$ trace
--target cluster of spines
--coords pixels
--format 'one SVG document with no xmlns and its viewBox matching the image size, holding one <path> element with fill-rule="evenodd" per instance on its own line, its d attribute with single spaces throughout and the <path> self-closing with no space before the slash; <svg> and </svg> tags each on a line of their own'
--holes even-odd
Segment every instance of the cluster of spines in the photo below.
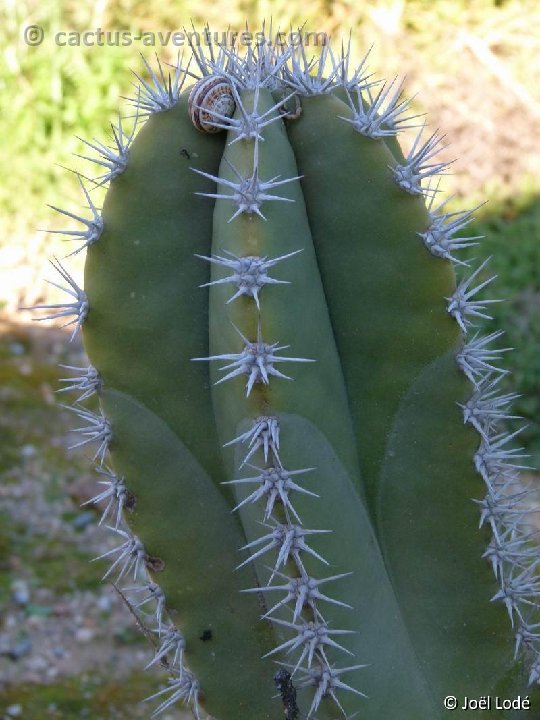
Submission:
<svg viewBox="0 0 540 720">
<path fill-rule="evenodd" d="M 263 507 L 262 524 L 267 531 L 241 548 L 251 553 L 237 568 L 273 553 L 275 560 L 266 585 L 249 588 L 243 592 L 263 594 L 281 592 L 284 596 L 261 617 L 291 631 L 293 636 L 267 653 L 264 658 L 284 653 L 287 658 L 297 652 L 296 662 L 290 665 L 293 678 L 300 668 L 304 673 L 299 685 L 314 687 L 314 698 L 306 717 L 313 718 L 324 696 L 331 696 L 345 715 L 337 694 L 337 690 L 348 690 L 360 696 L 365 695 L 340 679 L 341 673 L 365 667 L 359 664 L 348 668 L 338 668 L 329 663 L 325 648 L 330 647 L 352 655 L 336 638 L 355 631 L 330 628 L 321 610 L 321 602 L 351 608 L 319 590 L 320 585 L 348 577 L 350 572 L 323 578 L 310 577 L 302 558 L 308 555 L 327 565 L 327 561 L 309 545 L 310 537 L 332 531 L 320 529 L 306 529 L 293 503 L 292 494 L 297 493 L 320 497 L 293 481 L 293 477 L 313 471 L 317 468 L 286 469 L 280 458 L 280 422 L 277 416 L 256 416 L 250 430 L 227 442 L 226 446 L 240 443 L 247 448 L 239 468 L 247 465 L 259 474 L 224 482 L 233 486 L 255 485 L 255 489 L 236 505 L 235 512 L 249 503 L 257 503 Z M 235 327 L 245 346 L 240 353 L 221 354 L 192 360 L 231 361 L 219 369 L 228 372 L 216 385 L 240 375 L 247 375 L 246 396 L 250 395 L 255 383 L 270 383 L 270 376 L 293 380 L 275 368 L 277 362 L 314 362 L 312 358 L 280 357 L 275 353 L 288 347 L 263 341 L 261 329 L 261 308 L 265 285 L 283 282 L 267 276 L 267 269 L 299 253 L 301 249 L 273 259 L 253 256 L 238 257 L 224 250 L 229 258 L 215 256 L 202 258 L 231 270 L 231 274 L 204 285 L 231 284 L 237 288 L 228 302 L 242 295 L 252 298 L 257 318 L 257 339 L 251 342 Z M 206 196 L 232 201 L 232 220 L 244 213 L 255 214 L 265 221 L 261 206 L 266 201 L 288 201 L 288 198 L 267 194 L 267 190 L 299 178 L 271 179 L 262 184 L 259 180 L 258 163 L 259 142 L 265 142 L 260 133 L 261 128 L 276 118 L 281 102 L 262 115 L 257 112 L 258 93 L 254 93 L 254 110 L 248 114 L 237 92 L 242 117 L 249 117 L 249 126 L 233 121 L 228 125 L 232 133 L 231 144 L 240 140 L 253 142 L 253 174 L 246 178 L 232 168 L 238 179 L 237 183 L 200 173 L 232 189 L 231 193 L 211 193 Z M 289 606 L 293 615 L 290 621 L 275 617 L 275 611 Z M 264 458 L 265 467 L 254 466 L 250 461 L 258 451 Z M 247 196 L 246 187 L 262 189 Z M 250 74 L 260 75 L 260 66 Z M 276 576 L 281 580 L 278 584 L 271 584 Z"/>
<path fill-rule="evenodd" d="M 501 423 L 517 417 L 509 413 L 514 394 L 498 394 L 498 381 L 507 372 L 496 364 L 506 349 L 492 347 L 503 333 L 469 336 L 475 317 L 490 318 L 484 311 L 487 302 L 472 299 L 493 277 L 472 288 L 472 284 L 485 268 L 487 260 L 460 284 L 446 306 L 467 338 L 455 360 L 473 385 L 473 396 L 462 406 L 464 421 L 472 424 L 482 437 L 474 461 L 487 486 L 486 497 L 478 502 L 481 508 L 480 524 L 489 523 L 494 536 L 484 556 L 491 563 L 500 588 L 493 598 L 506 604 L 515 632 L 515 654 L 526 648 L 532 657 L 530 683 L 540 682 L 540 625 L 535 614 L 540 586 L 537 551 L 538 531 L 528 520 L 530 491 L 519 478 L 521 452 L 508 446 L 517 434 L 500 430 Z M 401 99 L 401 84 L 383 84 L 374 96 L 366 65 L 368 53 L 357 68 L 350 70 L 350 45 L 336 59 L 328 43 L 318 59 L 308 59 L 303 45 L 275 49 L 270 42 L 248 49 L 246 57 L 222 46 L 208 57 L 194 44 L 189 64 L 183 67 L 180 57 L 173 76 L 165 76 L 161 64 L 156 75 L 145 60 L 151 82 L 140 79 L 136 98 L 130 98 L 138 111 L 130 134 L 123 130 L 121 118 L 113 131 L 114 147 L 84 141 L 98 156 L 84 158 L 105 169 L 102 175 L 90 181 L 97 187 L 112 181 L 125 170 L 139 117 L 167 110 L 176 104 L 187 79 L 216 75 L 230 79 L 237 104 L 242 109 L 239 91 L 244 88 L 280 88 L 287 92 L 272 110 L 280 110 L 292 96 L 329 93 L 338 88 L 345 89 L 354 118 L 346 119 L 357 131 L 374 138 L 391 136 L 411 125 L 416 115 L 404 116 L 410 101 Z M 341 674 L 363 667 L 332 668 L 325 661 L 324 644 L 332 644 L 329 632 L 317 640 L 311 623 L 323 622 L 316 601 L 338 603 L 318 590 L 320 584 L 343 578 L 346 574 L 316 580 L 306 576 L 299 552 L 310 551 L 304 539 L 310 532 L 297 525 L 298 533 L 291 534 L 291 513 L 299 521 L 287 494 L 300 489 L 290 477 L 312 469 L 285 471 L 279 458 L 279 420 L 276 416 L 255 418 L 252 429 L 225 444 L 247 443 L 242 468 L 260 449 L 269 468 L 258 468 L 262 485 L 243 502 L 266 499 L 263 522 L 268 523 L 279 497 L 288 523 L 275 522 L 257 543 L 269 541 L 245 562 L 277 547 L 281 549 L 271 573 L 287 583 L 263 587 L 262 593 L 280 590 L 286 594 L 264 617 L 290 602 L 293 607 L 293 626 L 298 636 L 272 651 L 302 649 L 294 670 L 305 672 L 299 686 L 315 686 L 315 694 L 308 716 L 312 716 L 325 696 L 336 698 L 338 688 L 362 694 L 339 679 Z M 443 139 L 435 132 L 422 142 L 423 124 L 404 163 L 390 167 L 398 185 L 407 192 L 425 197 L 431 224 L 419 236 L 431 254 L 451 261 L 456 265 L 468 265 L 454 253 L 478 244 L 479 237 L 459 237 L 476 210 L 445 212 L 446 201 L 434 206 L 439 187 L 432 188 L 431 179 L 443 174 L 450 163 L 433 161 Z M 100 522 L 104 522 L 114 510 L 114 525 L 106 526 L 122 537 L 123 543 L 103 556 L 119 553 L 104 577 L 118 571 L 117 581 L 133 571 L 134 580 L 143 575 L 148 558 L 139 539 L 132 534 L 122 514 L 132 500 L 123 480 L 103 465 L 113 432 L 107 419 L 77 404 L 72 410 L 89 424 L 76 430 L 86 437 L 73 447 L 99 442 L 93 460 L 99 460 L 98 471 L 107 477 L 105 489 L 89 502 L 109 500 Z M 147 700 L 168 695 L 154 712 L 155 716 L 179 700 L 187 701 L 199 718 L 199 682 L 183 664 L 183 637 L 172 624 L 164 629 L 165 601 L 161 588 L 147 578 L 143 583 L 125 590 L 146 595 L 130 606 L 138 610 L 153 601 L 157 636 L 161 642 L 150 665 L 160 662 L 171 670 L 170 685 Z M 214 121 L 237 131 L 237 139 L 255 140 L 253 175 L 239 180 L 228 196 L 238 203 L 231 220 L 242 212 L 259 212 L 263 200 L 286 200 L 265 191 L 297 178 L 259 180 L 256 152 L 262 129 L 275 119 L 270 112 L 260 115 L 244 112 L 238 121 L 216 116 Z M 265 284 L 282 282 L 268 276 L 266 270 L 292 254 L 276 258 L 210 257 L 203 258 L 231 269 L 234 275 L 219 282 L 236 282 L 237 290 L 230 301 L 241 295 L 252 297 L 259 311 L 259 292 Z M 256 342 L 246 341 L 244 355 L 231 357 L 232 376 L 246 371 L 249 353 L 248 395 L 254 382 L 267 382 L 269 374 L 279 375 L 272 363 L 288 359 L 271 355 L 278 346 L 265 344 L 259 336 Z M 71 298 L 67 303 L 29 307 L 53 311 L 42 319 L 72 318 L 66 325 L 74 325 L 72 341 L 89 313 L 86 295 L 58 260 L 52 263 L 69 287 L 52 284 L 66 291 Z M 103 231 L 103 221 L 80 177 L 91 219 L 54 207 L 56 211 L 81 223 L 84 229 L 54 231 L 83 243 L 72 255 L 97 242 Z M 61 380 L 68 384 L 62 390 L 80 390 L 79 403 L 101 390 L 101 380 L 95 368 L 67 367 L 81 375 Z M 299 576 L 291 579 L 281 571 L 284 548 L 296 564 Z M 301 606 L 310 606 L 314 619 L 297 627 Z M 255 478 L 240 478 L 232 483 L 254 482 Z M 195 74 L 189 70 L 193 59 L 197 67 Z M 261 592 L 259 587 L 245 592 Z"/>
<path fill-rule="evenodd" d="M 499 382 L 509 372 L 499 365 L 501 356 L 512 349 L 495 346 L 504 333 L 498 330 L 483 336 L 475 327 L 475 318 L 492 319 L 487 311 L 489 306 L 499 300 L 476 298 L 497 276 L 480 279 L 491 258 L 487 258 L 459 283 L 452 296 L 446 299 L 448 312 L 458 324 L 465 339 L 455 361 L 473 386 L 473 393 L 466 403 L 458 403 L 462 409 L 464 422 L 472 425 L 480 435 L 480 445 L 474 457 L 474 466 L 486 485 L 486 497 L 475 500 L 480 509 L 480 527 L 487 523 L 492 531 L 492 538 L 483 556 L 491 564 L 499 589 L 491 600 L 503 602 L 507 609 L 515 632 L 515 660 L 523 648 L 529 654 L 530 664 L 529 684 L 540 682 L 540 625 L 538 611 L 540 587 L 538 544 L 540 532 L 530 519 L 535 511 L 531 500 L 537 489 L 528 486 L 519 471 L 531 468 L 522 462 L 528 456 L 512 444 L 524 428 L 513 431 L 505 429 L 506 422 L 521 418 L 511 413 L 511 404 L 518 396 L 513 393 L 500 393 Z M 457 266 L 469 265 L 454 255 L 456 251 L 477 245 L 481 237 L 459 237 L 460 232 L 470 223 L 477 208 L 463 211 L 445 212 L 447 200 L 434 207 L 438 184 L 433 188 L 429 179 L 425 188 L 422 166 L 417 164 L 432 158 L 436 134 L 419 148 L 419 134 L 407 159 L 420 184 L 410 188 L 399 180 L 407 174 L 394 173 L 397 183 L 411 194 L 422 194 L 426 199 L 430 222 L 426 230 L 418 234 L 432 255 L 451 261 Z M 449 163 L 431 163 L 426 166 L 429 175 L 440 175 Z"/>
</svg>

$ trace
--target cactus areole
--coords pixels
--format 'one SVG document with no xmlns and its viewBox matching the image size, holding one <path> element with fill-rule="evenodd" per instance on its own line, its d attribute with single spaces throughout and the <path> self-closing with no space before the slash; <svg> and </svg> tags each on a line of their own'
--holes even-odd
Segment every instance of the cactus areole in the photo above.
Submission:
<svg viewBox="0 0 540 720">
<path fill-rule="evenodd" d="M 118 538 L 105 577 L 115 583 L 156 642 L 149 666 L 165 666 L 169 682 L 149 698 L 152 717 L 185 702 L 199 720 L 360 719 L 439 720 L 456 704 L 452 717 L 469 717 L 464 705 L 490 699 L 482 717 L 537 717 L 540 645 L 538 546 L 530 508 L 530 489 L 518 473 L 526 463 L 506 425 L 513 395 L 500 392 L 500 332 L 479 335 L 474 320 L 488 316 L 489 304 L 475 296 L 489 281 L 480 262 L 456 288 L 454 268 L 461 249 L 477 243 L 463 231 L 473 211 L 449 212 L 439 197 L 439 179 L 449 164 L 437 158 L 441 140 L 412 112 L 398 82 L 377 83 L 362 64 L 352 70 L 347 46 L 339 56 L 326 45 L 314 60 L 302 44 L 277 47 L 269 37 L 248 48 L 191 46 L 189 60 L 167 74 L 160 64 L 139 82 L 134 130 L 115 126 L 113 148 L 93 140 L 88 159 L 100 169 L 95 184 L 110 183 L 101 212 L 82 183 L 90 218 L 59 211 L 83 223 L 81 231 L 65 230 L 86 249 L 84 291 L 57 260 L 71 298 L 46 317 L 72 317 L 73 334 L 81 329 L 90 367 L 71 367 L 64 389 L 80 393 L 73 409 L 82 421 L 80 445 L 92 443 L 105 508 L 102 520 Z M 395 135 L 414 128 L 415 140 L 405 155 Z M 99 412 L 81 404 L 96 392 Z"/>
</svg>

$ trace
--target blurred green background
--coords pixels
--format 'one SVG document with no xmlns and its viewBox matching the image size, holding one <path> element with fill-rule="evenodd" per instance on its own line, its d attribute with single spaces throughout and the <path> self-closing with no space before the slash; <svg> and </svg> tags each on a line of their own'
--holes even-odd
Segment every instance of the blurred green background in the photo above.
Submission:
<svg viewBox="0 0 540 720">
<path fill-rule="evenodd" d="M 110 141 L 110 122 L 132 113 L 124 97 L 134 94 L 132 70 L 145 73 L 140 53 L 152 61 L 156 54 L 164 61 L 175 62 L 178 48 L 162 45 L 157 34 L 210 23 L 211 30 L 242 29 L 246 20 L 255 31 L 264 19 L 285 30 L 307 22 L 306 29 L 328 33 L 337 47 L 352 33 L 352 52 L 357 63 L 371 46 L 369 66 L 376 77 L 406 76 L 406 93 L 415 96 L 414 109 L 428 114 L 429 127 L 442 129 L 448 146 L 441 155 L 455 161 L 442 186 L 451 210 L 465 209 L 486 201 L 467 234 L 487 236 L 469 257 L 494 256 L 489 271 L 498 275 L 484 295 L 506 300 L 491 307 L 495 322 L 507 332 L 501 343 L 516 349 L 504 359 L 511 372 L 505 384 L 522 395 L 514 408 L 528 420 L 523 440 L 537 465 L 540 460 L 540 32 L 540 6 L 536 0 L 325 0 L 308 4 L 295 0 L 256 3 L 249 0 L 165 0 L 153 4 L 138 0 L 70 0 L 3 0 L 0 12 L 0 154 L 3 172 L 0 193 L 0 360 L 2 367 L 0 471 L 7 485 L 35 473 L 52 493 L 86 472 L 77 460 L 68 459 L 58 436 L 66 422 L 51 398 L 59 375 L 50 362 L 70 358 L 57 342 L 44 346 L 29 313 L 17 312 L 18 307 L 55 296 L 43 279 L 54 275 L 46 260 L 53 255 L 63 257 L 74 248 L 46 231 L 75 227 L 46 205 L 79 212 L 84 201 L 75 176 L 66 167 L 95 175 L 76 155 L 89 153 L 80 138 Z M 6 617 L 25 625 L 37 612 L 27 605 L 13 609 L 13 584 L 22 576 L 32 589 L 45 587 L 61 596 L 84 584 L 88 570 L 72 569 L 77 581 L 65 589 L 49 563 L 37 574 L 25 568 L 32 560 L 18 550 L 25 529 L 6 523 L 0 534 L 0 606 L 4 624 L 0 632 L 0 718 L 17 717 L 17 704 L 26 719 L 84 717 L 78 694 L 60 672 L 57 686 L 45 699 L 14 682 L 13 662 L 2 650 L 2 633 L 6 634 Z M 137 40 L 129 45 L 58 46 L 55 33 L 98 30 L 156 34 L 154 47 Z M 89 679 L 85 712 L 96 719 L 138 717 L 139 710 L 123 710 L 125 699 L 111 700 L 118 688 L 104 685 Z M 51 439 L 47 426 L 53 416 L 59 420 L 55 432 L 57 446 L 37 468 L 29 465 L 23 448 L 34 447 L 40 451 Z M 44 30 L 42 43 L 32 47 L 24 41 L 24 28 L 37 24 Z M 59 510 L 59 523 L 71 522 L 80 515 L 77 504 Z M 77 255 L 67 262 L 76 278 L 81 278 L 83 256 Z M 121 658 L 124 639 L 115 648 Z M 148 680 L 138 679 L 132 683 L 138 688 Z M 101 205 L 98 191 L 93 201 Z M 89 592 L 99 592 L 90 582 Z"/>
</svg>

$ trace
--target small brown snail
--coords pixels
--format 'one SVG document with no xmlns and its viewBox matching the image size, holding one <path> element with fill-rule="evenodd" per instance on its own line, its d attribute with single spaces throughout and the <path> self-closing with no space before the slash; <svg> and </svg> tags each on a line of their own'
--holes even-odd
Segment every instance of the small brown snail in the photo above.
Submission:
<svg viewBox="0 0 540 720">
<path fill-rule="evenodd" d="M 219 132 L 226 126 L 223 117 L 232 117 L 236 106 L 229 81 L 223 77 L 213 75 L 201 78 L 193 87 L 188 98 L 188 106 L 191 119 L 196 128 L 202 132 L 213 133 Z"/>
</svg>

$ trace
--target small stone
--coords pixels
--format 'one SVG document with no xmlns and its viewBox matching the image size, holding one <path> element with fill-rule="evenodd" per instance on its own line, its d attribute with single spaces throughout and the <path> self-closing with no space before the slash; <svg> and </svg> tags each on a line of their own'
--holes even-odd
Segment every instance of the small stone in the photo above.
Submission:
<svg viewBox="0 0 540 720">
<path fill-rule="evenodd" d="M 31 652 L 32 648 L 32 642 L 30 638 L 26 638 L 19 641 L 13 645 L 10 649 L 8 653 L 9 657 L 13 660 L 18 660 Z"/>
<path fill-rule="evenodd" d="M 20 374 L 24 376 L 28 376 L 32 374 L 33 369 L 32 367 L 32 363 L 28 361 L 25 361 L 20 364 L 18 369 L 19 369 Z"/>
<path fill-rule="evenodd" d="M 8 630 L 12 630 L 18 627 L 18 622 L 17 618 L 15 614 L 9 613 L 4 619 L 4 629 Z"/>
<path fill-rule="evenodd" d="M 30 600 L 30 595 L 27 583 L 23 580 L 16 580 L 12 582 L 11 587 L 12 598 L 15 603 L 21 606 L 24 606 L 28 604 Z"/>
<path fill-rule="evenodd" d="M 12 704 L 6 708 L 6 714 L 10 717 L 14 718 L 16 717 L 20 717 L 22 714 L 23 709 L 21 705 L 19 704 Z"/>
<path fill-rule="evenodd" d="M 75 529 L 80 530 L 84 529 L 88 526 L 93 523 L 95 518 L 94 513 L 88 511 L 84 511 L 79 514 L 73 519 L 72 524 Z"/>
<path fill-rule="evenodd" d="M 46 676 L 48 680 L 51 680 L 57 677 L 59 673 L 59 669 L 57 667 L 53 666 L 49 666 L 46 670 Z"/>
<path fill-rule="evenodd" d="M 75 633 L 75 638 L 77 642 L 84 643 L 90 642 L 94 638 L 95 634 L 93 630 L 89 628 L 83 627 L 77 629 Z"/>
<path fill-rule="evenodd" d="M 5 655 L 9 655 L 10 642 L 8 636 L 4 634 L 0 634 L 0 656 Z"/>
<path fill-rule="evenodd" d="M 55 595 L 50 587 L 37 587 L 33 593 L 34 598 L 41 605 L 50 604 L 54 599 Z"/>
<path fill-rule="evenodd" d="M 40 655 L 30 658 L 27 664 L 28 669 L 39 674 L 40 674 L 44 671 L 46 671 L 50 664 L 50 661 L 46 658 Z"/>
<path fill-rule="evenodd" d="M 72 613 L 72 609 L 68 603 L 59 602 L 54 605 L 52 609 L 55 616 L 60 617 L 69 617 Z"/>
<path fill-rule="evenodd" d="M 40 386 L 41 395 L 45 403 L 50 406 L 55 405 L 56 401 L 55 397 L 54 392 L 49 383 L 43 382 Z"/>
<path fill-rule="evenodd" d="M 34 445 L 26 444 L 20 448 L 20 454 L 23 459 L 29 459 L 33 457 L 37 454 L 37 449 Z"/>
<path fill-rule="evenodd" d="M 112 601 L 110 597 L 104 595 L 97 598 L 97 608 L 102 612 L 108 613 L 111 612 L 112 606 Z"/>
<path fill-rule="evenodd" d="M 9 350 L 12 355 L 20 356 L 21 355 L 25 354 L 25 347 L 22 343 L 16 342 L 12 342 L 9 346 Z"/>
<path fill-rule="evenodd" d="M 29 619 L 35 620 L 35 624 L 39 624 L 39 621 L 43 618 L 49 617 L 52 613 L 52 609 L 48 606 L 42 605 L 28 605 L 26 609 Z"/>
</svg>

